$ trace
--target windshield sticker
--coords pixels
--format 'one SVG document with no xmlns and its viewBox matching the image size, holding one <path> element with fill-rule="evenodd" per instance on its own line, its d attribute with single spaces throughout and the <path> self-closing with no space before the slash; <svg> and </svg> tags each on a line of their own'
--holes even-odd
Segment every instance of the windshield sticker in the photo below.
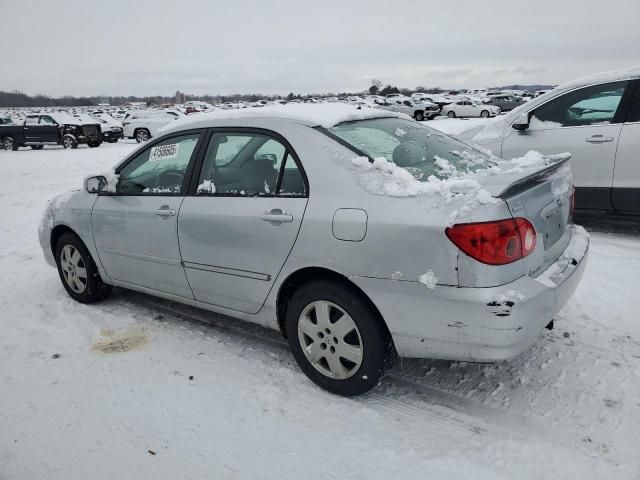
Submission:
<svg viewBox="0 0 640 480">
<path fill-rule="evenodd" d="M 164 160 L 173 159 L 177 157 L 179 149 L 180 144 L 176 143 L 177 144 L 171 144 L 154 147 L 151 150 L 150 154 L 149 161 L 160 161 Z"/>
</svg>

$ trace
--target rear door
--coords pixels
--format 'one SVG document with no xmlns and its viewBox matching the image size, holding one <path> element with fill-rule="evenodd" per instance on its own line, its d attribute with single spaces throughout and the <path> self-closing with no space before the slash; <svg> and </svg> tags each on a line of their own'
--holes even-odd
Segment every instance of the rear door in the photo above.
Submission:
<svg viewBox="0 0 640 480">
<path fill-rule="evenodd" d="M 636 80 L 635 91 L 626 122 L 623 124 L 618 143 L 615 165 L 612 194 L 613 207 L 617 210 L 631 212 L 640 212 L 640 81 Z"/>
<path fill-rule="evenodd" d="M 185 198 L 179 213 L 178 234 L 186 274 L 196 299 L 214 305 L 246 313 L 257 313 L 262 306 L 298 235 L 308 198 L 308 187 L 298 157 L 285 139 L 271 132 L 253 129 L 217 129 L 211 136 L 189 196 Z"/>
<path fill-rule="evenodd" d="M 177 214 L 183 201 L 199 145 L 201 134 L 200 130 L 180 133 L 153 143 L 132 158 L 118 170 L 119 177 L 115 194 L 99 195 L 92 212 L 92 227 L 100 260 L 110 278 L 127 286 L 136 286 L 185 298 L 193 298 L 181 262 L 177 233 Z"/>
<path fill-rule="evenodd" d="M 530 127 L 523 131 L 514 131 L 503 140 L 502 157 L 507 159 L 523 155 L 530 150 L 537 150 L 544 154 L 550 154 L 568 152 L 572 154 L 571 164 L 577 193 L 576 198 L 576 207 L 581 208 L 612 209 L 611 192 L 616 151 L 622 128 L 622 121 L 625 115 L 623 97 L 627 95 L 629 82 L 623 81 L 585 87 L 568 92 L 552 99 L 530 112 Z"/>
</svg>

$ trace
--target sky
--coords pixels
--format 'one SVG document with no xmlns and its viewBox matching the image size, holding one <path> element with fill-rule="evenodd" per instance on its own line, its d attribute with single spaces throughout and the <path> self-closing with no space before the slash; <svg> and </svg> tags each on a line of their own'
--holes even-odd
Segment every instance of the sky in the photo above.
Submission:
<svg viewBox="0 0 640 480">
<path fill-rule="evenodd" d="M 0 0 L 4 45 L 0 71 L 0 90 L 57 96 L 132 95 L 172 95 L 177 90 L 193 94 L 267 93 L 272 94 L 336 92 L 366 90 L 374 79 L 402 87 L 478 88 L 514 84 L 557 84 L 576 77 L 640 64 L 640 0 L 532 0 L 525 2 L 510 0 L 365 0 L 318 1 L 294 0 L 182 0 L 113 0 L 97 2 L 86 0 Z"/>
</svg>

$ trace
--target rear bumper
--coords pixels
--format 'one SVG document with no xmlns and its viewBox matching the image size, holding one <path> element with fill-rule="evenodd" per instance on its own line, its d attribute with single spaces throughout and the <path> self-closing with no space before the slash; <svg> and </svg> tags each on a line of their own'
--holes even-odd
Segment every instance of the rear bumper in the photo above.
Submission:
<svg viewBox="0 0 640 480">
<path fill-rule="evenodd" d="M 438 285 L 432 290 L 418 282 L 356 277 L 351 277 L 369 296 L 380 311 L 390 330 L 398 353 L 405 357 L 430 358 L 485 362 L 498 361 L 514 357 L 526 350 L 539 338 L 541 332 L 554 316 L 567 302 L 577 287 L 586 267 L 590 240 L 582 227 L 575 227 L 572 239 L 562 256 L 544 272 L 536 277 L 525 276 L 505 285 L 489 288 L 462 288 Z"/>
</svg>

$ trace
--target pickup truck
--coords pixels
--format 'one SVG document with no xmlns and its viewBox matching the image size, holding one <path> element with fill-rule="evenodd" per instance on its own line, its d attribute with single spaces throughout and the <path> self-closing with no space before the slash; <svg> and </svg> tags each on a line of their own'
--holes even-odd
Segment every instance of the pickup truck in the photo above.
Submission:
<svg viewBox="0 0 640 480">
<path fill-rule="evenodd" d="M 437 105 L 430 102 L 426 102 L 417 104 L 410 100 L 389 100 L 387 95 L 387 99 L 384 104 L 376 105 L 376 108 L 397 112 L 404 113 L 412 117 L 417 121 L 421 121 L 425 119 L 432 119 L 438 116 L 440 110 Z"/>
<path fill-rule="evenodd" d="M 31 114 L 26 117 L 23 124 L 0 124 L 0 144 L 7 150 L 17 150 L 22 146 L 28 146 L 35 150 L 40 150 L 46 145 L 61 145 L 65 148 L 76 148 L 80 144 L 86 144 L 90 147 L 98 147 L 102 142 L 101 127 L 97 121 L 88 122 L 82 121 L 67 114 L 58 113 Z"/>
</svg>

